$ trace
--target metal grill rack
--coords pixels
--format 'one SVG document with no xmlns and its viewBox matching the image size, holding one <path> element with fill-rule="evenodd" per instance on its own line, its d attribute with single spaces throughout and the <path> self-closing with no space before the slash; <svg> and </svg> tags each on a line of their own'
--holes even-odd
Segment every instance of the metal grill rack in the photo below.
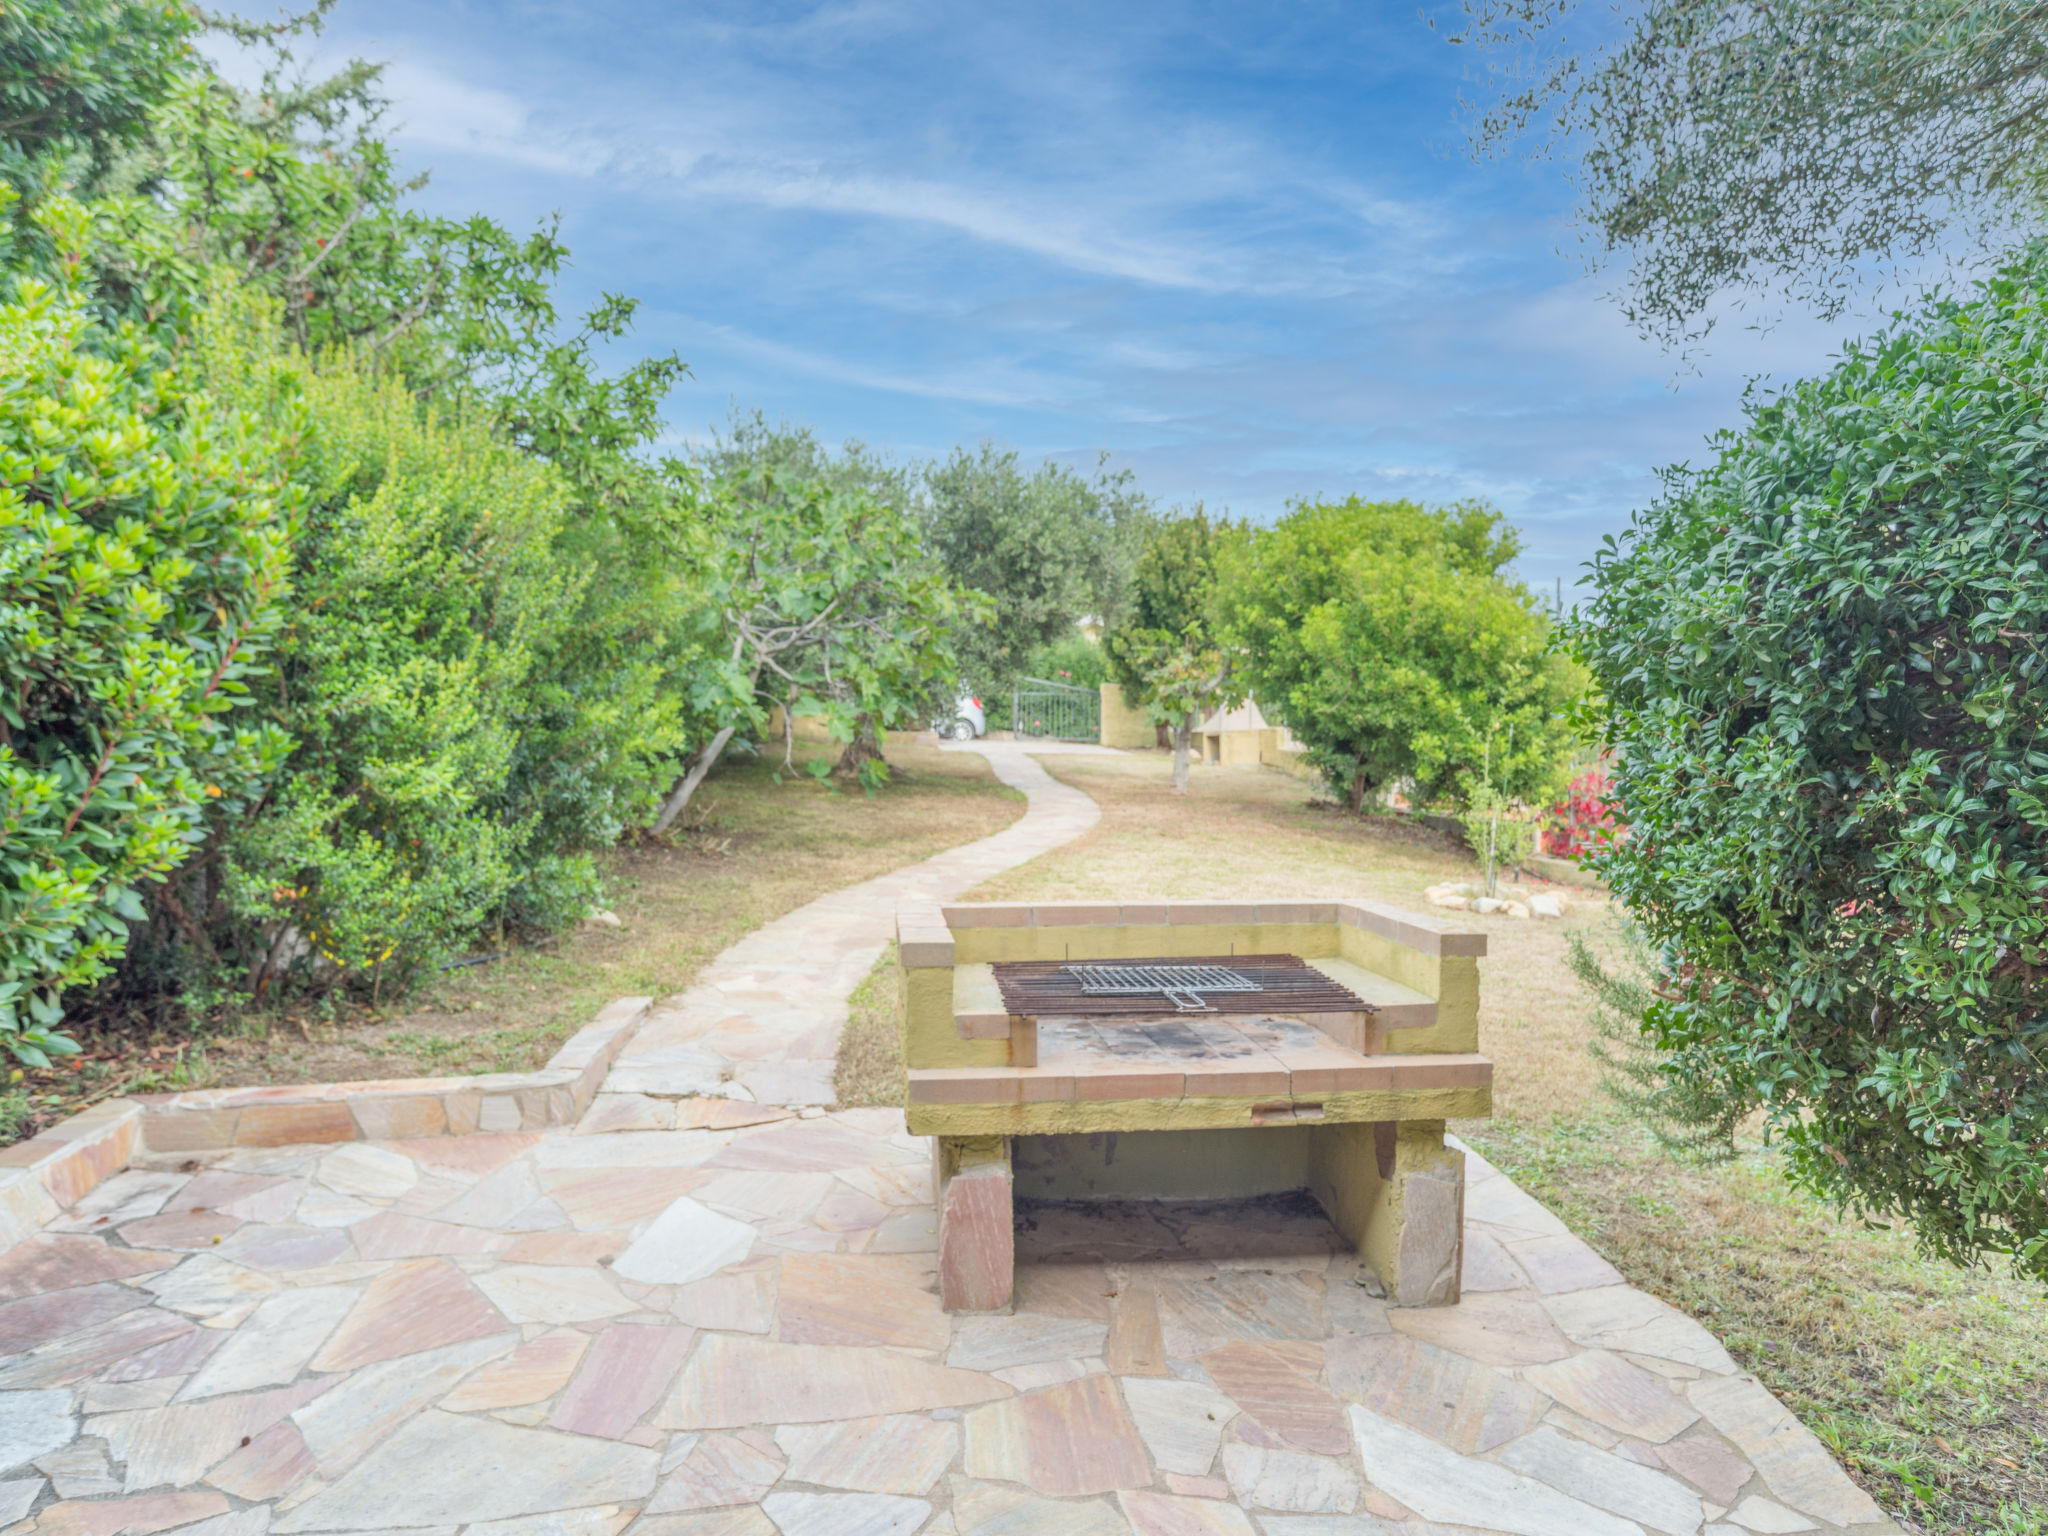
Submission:
<svg viewBox="0 0 2048 1536">
<path fill-rule="evenodd" d="M 1263 991 L 1262 985 L 1227 967 L 1207 964 L 1068 964 L 1063 968 L 1078 979 L 1086 996 L 1162 996 L 1181 1012 L 1217 1012 L 1205 999 L 1206 995 Z"/>
<path fill-rule="evenodd" d="M 1052 961 L 997 962 L 991 965 L 1007 1011 L 1015 1016 L 1155 1016 L 1163 1012 L 1269 1013 L 1282 1014 L 1372 1012 L 1375 1008 L 1295 955 L 1165 957 L 1079 963 Z"/>
</svg>

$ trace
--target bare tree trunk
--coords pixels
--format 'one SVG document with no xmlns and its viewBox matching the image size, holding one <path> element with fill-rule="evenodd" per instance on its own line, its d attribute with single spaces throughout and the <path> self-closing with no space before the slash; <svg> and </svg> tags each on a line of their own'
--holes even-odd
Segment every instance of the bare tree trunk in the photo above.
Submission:
<svg viewBox="0 0 2048 1536">
<path fill-rule="evenodd" d="M 686 807 L 722 751 L 735 733 L 735 727 L 727 726 L 718 732 L 693 764 L 682 782 L 668 798 L 651 830 L 656 835 L 664 834 Z"/>
<path fill-rule="evenodd" d="M 793 771 L 794 721 L 793 709 L 796 697 L 793 687 L 783 704 L 784 722 L 784 740 L 785 750 L 784 767 L 785 771 Z"/>
<path fill-rule="evenodd" d="M 856 777 L 864 765 L 870 762 L 886 762 L 876 728 L 871 719 L 863 717 L 858 724 L 853 738 L 834 767 L 833 774 L 839 777 Z"/>
<path fill-rule="evenodd" d="M 1362 771 L 1354 773 L 1348 787 L 1348 799 L 1350 812 L 1355 815 L 1363 815 L 1366 787 L 1366 777 Z"/>
<path fill-rule="evenodd" d="M 1155 723 L 1155 747 L 1162 750 L 1170 748 L 1173 744 L 1171 726 L 1164 720 Z"/>
<path fill-rule="evenodd" d="M 1174 726 L 1174 746 L 1173 787 L 1176 793 L 1186 794 L 1189 777 L 1190 745 L 1195 716 L 1187 714 Z"/>
</svg>

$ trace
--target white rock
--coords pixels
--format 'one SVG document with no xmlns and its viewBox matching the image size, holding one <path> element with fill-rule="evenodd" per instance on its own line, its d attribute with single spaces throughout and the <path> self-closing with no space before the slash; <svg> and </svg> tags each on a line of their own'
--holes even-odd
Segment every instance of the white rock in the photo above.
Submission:
<svg viewBox="0 0 2048 1536">
<path fill-rule="evenodd" d="M 1597 1507 L 1634 1520 L 1666 1536 L 1695 1536 L 1705 1516 L 1699 1495 L 1670 1476 L 1610 1454 L 1544 1425 L 1492 1453 L 1497 1461 Z"/>
<path fill-rule="evenodd" d="M 75 1431 L 71 1413 L 72 1393 L 64 1389 L 0 1392 L 0 1472 L 5 1472 L 70 1443 Z"/>
<path fill-rule="evenodd" d="M 594 909 L 584 919 L 584 926 L 591 927 L 621 928 L 623 924 L 621 919 L 613 912 L 607 909 Z"/>
<path fill-rule="evenodd" d="M 1471 905 L 1471 909 L 1483 915 L 1489 915 L 1502 910 L 1506 904 L 1497 898 L 1491 897 L 1481 897 L 1474 900 Z"/>
<path fill-rule="evenodd" d="M 295 1218 L 300 1224 L 328 1228 L 345 1227 L 378 1214 L 381 1208 L 351 1196 L 339 1194 L 323 1188 L 311 1188 L 303 1195 Z"/>
<path fill-rule="evenodd" d="M 319 1160 L 315 1172 L 320 1184 L 338 1193 L 376 1198 L 395 1198 L 409 1192 L 419 1181 L 419 1169 L 413 1160 L 395 1151 L 359 1142 L 350 1142 L 342 1145 Z"/>
<path fill-rule="evenodd" d="M 560 1504 L 565 1489 L 587 1504 L 640 1502 L 654 1489 L 658 1454 L 648 1449 L 588 1437 L 523 1428 L 430 1410 L 406 1424 L 330 1486 L 283 1516 L 274 1528 L 281 1532 L 340 1530 L 358 1531 L 515 1518 Z"/>
<path fill-rule="evenodd" d="M 11 1481 L 0 1481 L 0 1524 L 10 1524 L 21 1519 L 26 1515 L 44 1486 L 44 1479 L 38 1477 Z"/>
<path fill-rule="evenodd" d="M 1536 917 L 1556 919 L 1564 915 L 1567 905 L 1562 897 L 1553 893 L 1544 892 L 1530 896 L 1526 904 L 1531 914 Z"/>
<path fill-rule="evenodd" d="M 1226 1424 L 1239 1412 L 1236 1404 L 1211 1386 L 1197 1382 L 1128 1376 L 1119 1383 L 1140 1435 L 1161 1470 L 1196 1476 L 1206 1475 L 1215 1459 Z"/>
<path fill-rule="evenodd" d="M 353 1304 L 359 1293 L 351 1287 L 313 1287 L 268 1297 L 220 1348 L 213 1352 L 180 1392 L 179 1402 L 293 1381 Z"/>
<path fill-rule="evenodd" d="M 674 1201 L 616 1260 L 612 1270 L 621 1277 L 650 1284 L 684 1284 L 704 1278 L 747 1257 L 757 1236 L 752 1225 L 726 1217 L 685 1196 Z"/>
<path fill-rule="evenodd" d="M 1474 904 L 1471 899 L 1462 895 L 1452 894 L 1444 894 L 1429 898 L 1432 904 L 1444 908 L 1456 910 L 1470 910 Z"/>
<path fill-rule="evenodd" d="M 761 1506 L 783 1536 L 909 1536 L 923 1525 L 931 1513 L 931 1505 L 924 1500 L 900 1496 L 849 1493 L 829 1494 L 782 1492 L 769 1495 Z"/>
<path fill-rule="evenodd" d="M 1741 1501 L 1729 1514 L 1729 1519 L 1746 1530 L 1769 1536 L 1786 1536 L 1818 1529 L 1816 1523 L 1775 1502 L 1758 1495 L 1751 1495 Z"/>
<path fill-rule="evenodd" d="M 1333 1459 L 1306 1453 L 1274 1450 L 1234 1443 L 1222 1449 L 1224 1470 L 1232 1491 L 1240 1503 L 1253 1508 L 1307 1513 L 1342 1514 L 1354 1511 L 1362 1494 L 1358 1478 L 1347 1466 Z"/>
<path fill-rule="evenodd" d="M 595 1321 L 635 1310 L 638 1304 L 622 1295 L 603 1270 L 557 1265 L 510 1265 L 492 1269 L 476 1275 L 476 1284 L 505 1316 L 515 1323 L 561 1325 Z"/>
<path fill-rule="evenodd" d="M 1531 910 L 1525 903 L 1518 901 L 1507 901 L 1502 908 L 1503 915 L 1513 919 L 1528 919 L 1531 915 Z"/>
<path fill-rule="evenodd" d="M 1373 1485 L 1430 1521 L 1475 1527 L 1512 1536 L 1642 1536 L 1639 1527 L 1506 1468 L 1460 1455 L 1428 1437 L 1354 1405 L 1348 1412 L 1366 1474 Z"/>
</svg>

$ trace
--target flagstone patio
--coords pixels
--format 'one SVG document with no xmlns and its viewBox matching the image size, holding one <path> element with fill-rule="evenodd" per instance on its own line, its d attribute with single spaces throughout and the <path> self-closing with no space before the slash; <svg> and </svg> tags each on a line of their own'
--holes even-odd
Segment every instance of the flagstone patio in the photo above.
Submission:
<svg viewBox="0 0 2048 1536">
<path fill-rule="evenodd" d="M 391 1532 L 478 1536 L 1664 1536 L 1897 1531 L 1794 1418 L 1698 1325 L 1623 1280 L 1508 1178 L 1468 1155 L 1466 1298 L 1454 1308 L 1390 1309 L 1312 1203 L 1020 1207 L 1015 1316 L 949 1318 L 935 1295 L 929 1148 L 889 1109 L 828 1110 L 830 1060 L 846 994 L 879 952 L 900 899 L 942 899 L 1087 829 L 1094 807 L 1015 750 L 989 749 L 1001 774 L 1031 795 L 1031 812 L 1008 832 L 813 904 L 735 945 L 690 992 L 655 1011 L 576 1128 L 167 1155 L 113 1176 L 43 1233 L 0 1255 L 0 1536 L 243 1536 Z"/>
</svg>

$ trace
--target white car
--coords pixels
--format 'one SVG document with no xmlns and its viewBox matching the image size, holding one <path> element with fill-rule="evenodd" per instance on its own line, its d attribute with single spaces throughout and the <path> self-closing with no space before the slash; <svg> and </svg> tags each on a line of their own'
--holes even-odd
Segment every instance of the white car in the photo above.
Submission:
<svg viewBox="0 0 2048 1536">
<path fill-rule="evenodd" d="M 955 701 L 953 718 L 941 718 L 934 722 L 935 733 L 943 740 L 968 741 L 985 736 L 987 730 L 985 713 L 980 699 L 963 692 Z"/>
</svg>

